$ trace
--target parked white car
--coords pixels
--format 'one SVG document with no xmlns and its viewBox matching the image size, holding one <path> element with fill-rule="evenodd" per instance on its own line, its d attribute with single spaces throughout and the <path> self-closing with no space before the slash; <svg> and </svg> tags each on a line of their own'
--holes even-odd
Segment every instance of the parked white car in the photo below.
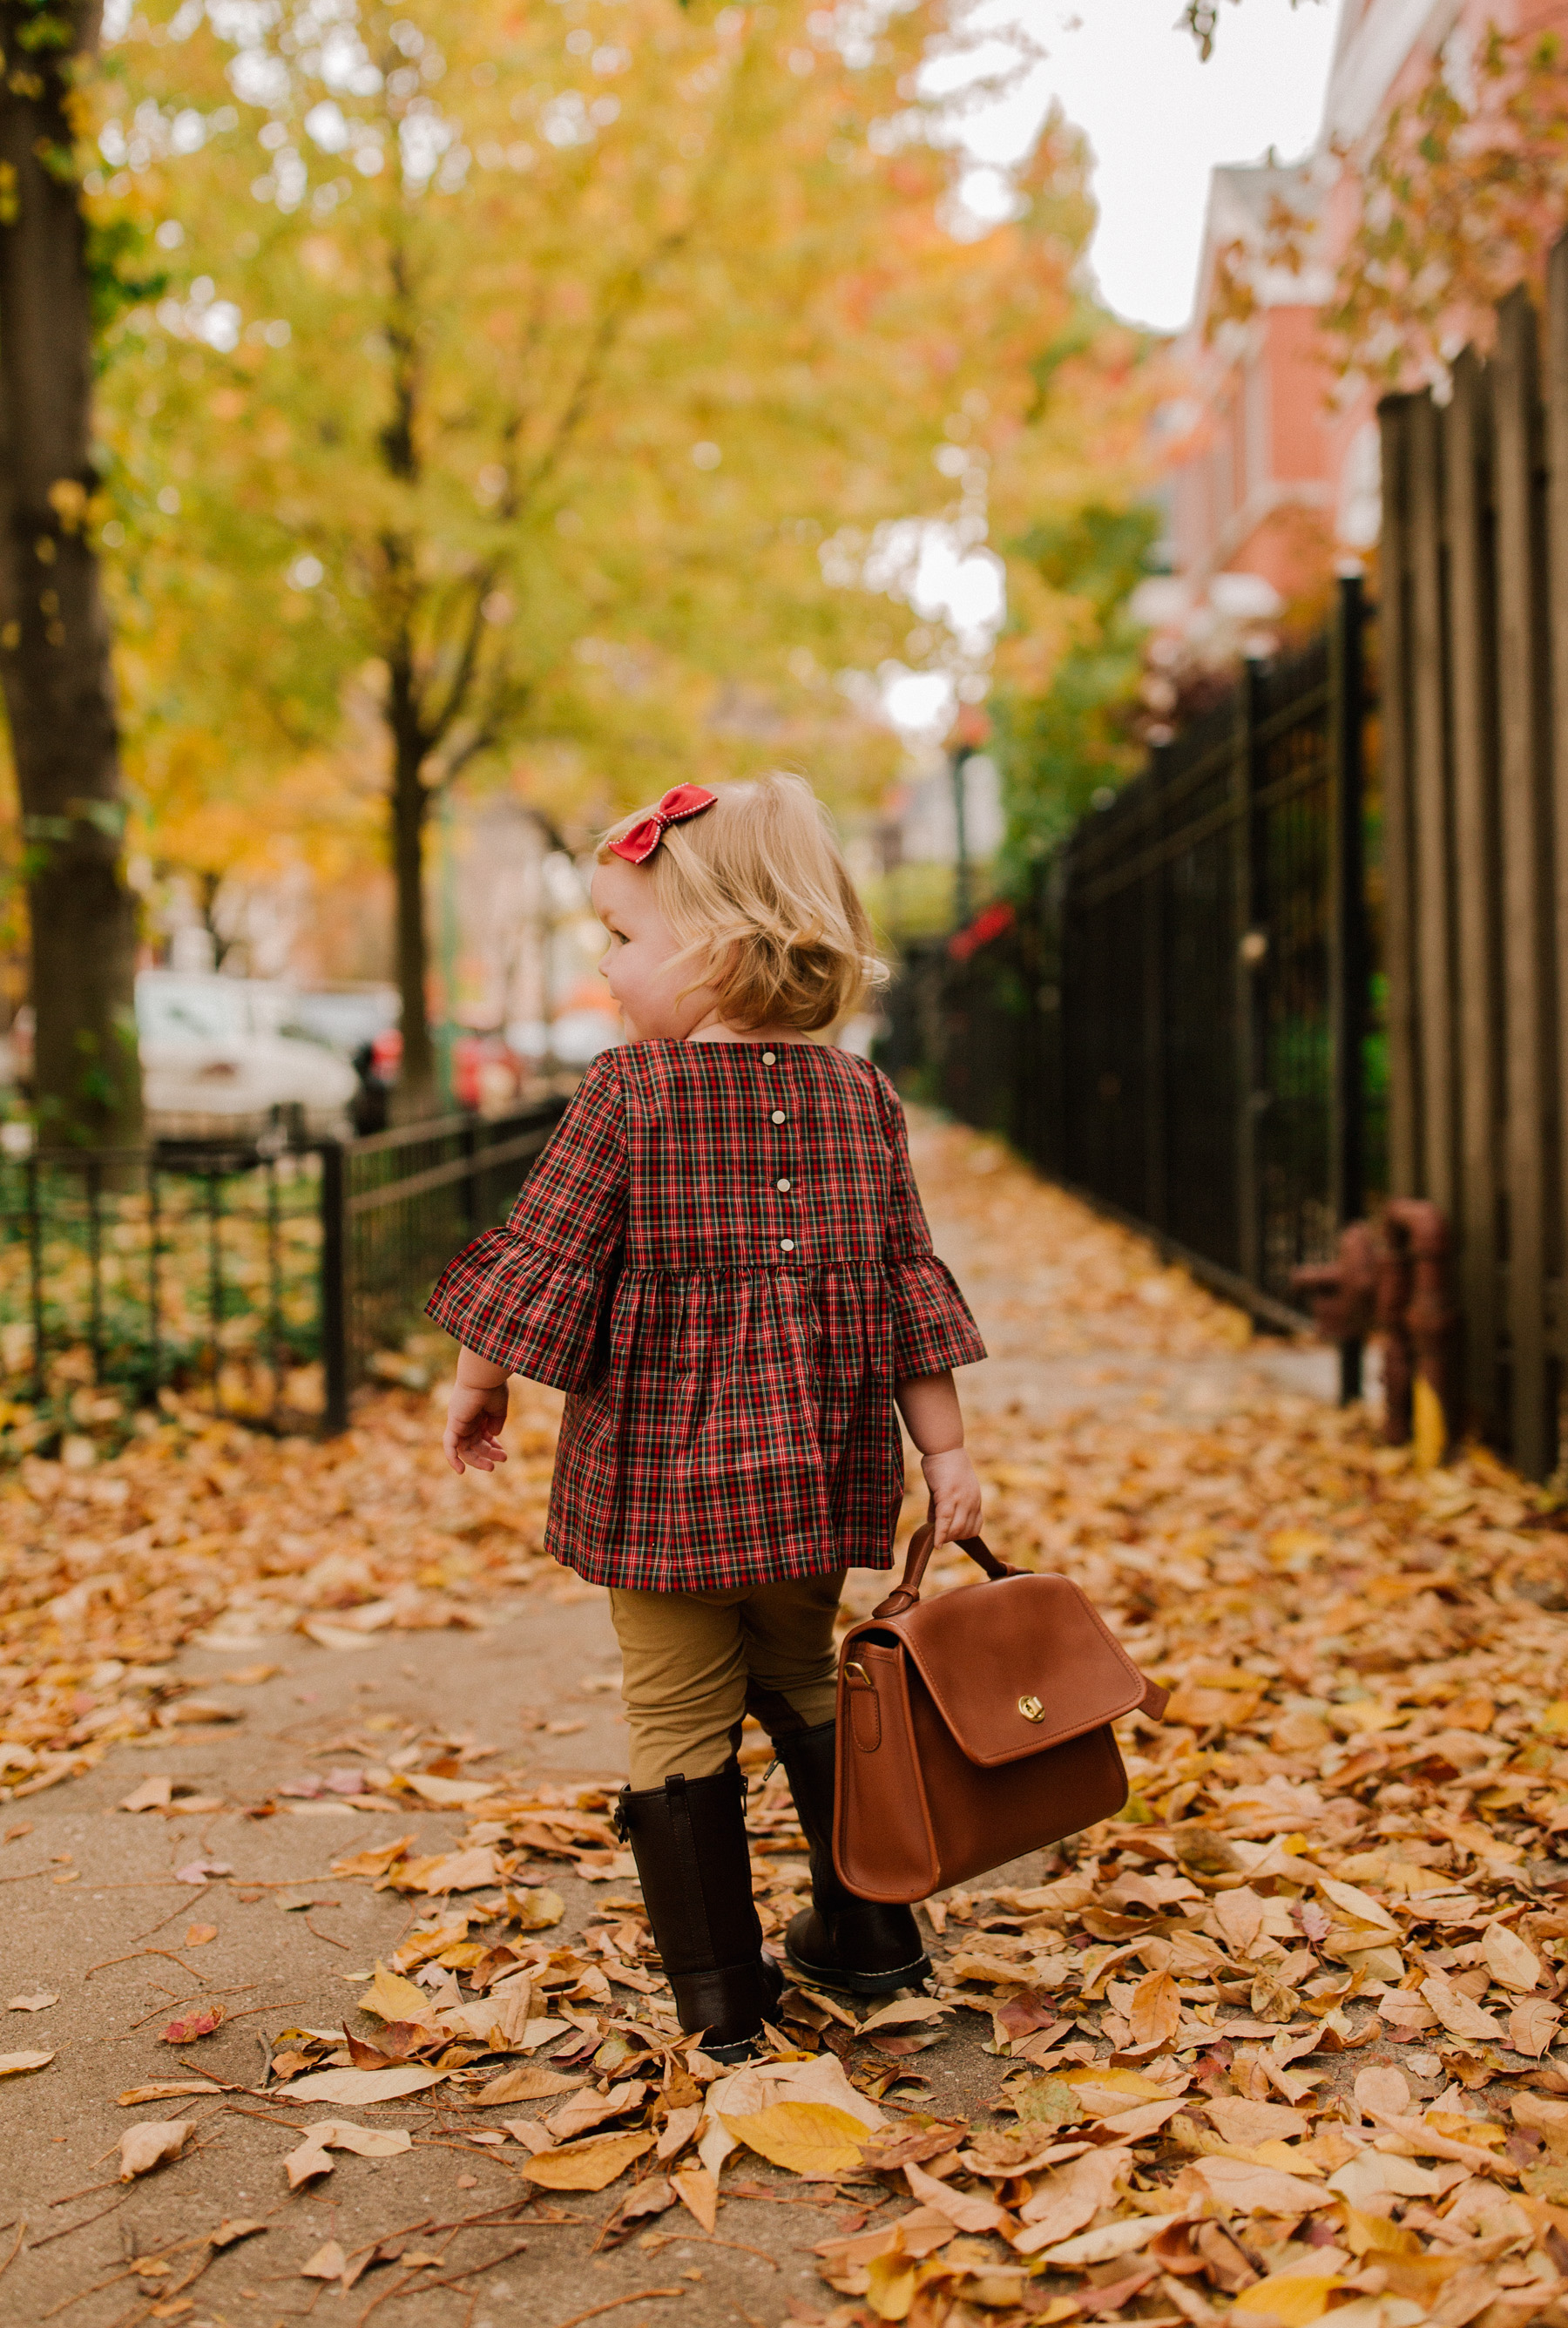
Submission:
<svg viewBox="0 0 1568 2328">
<path fill-rule="evenodd" d="M 299 1109 L 309 1137 L 352 1137 L 350 1112 L 359 1084 L 352 1066 L 326 1044 L 294 1028 L 295 990 L 281 982 L 155 970 L 137 975 L 135 996 L 148 1132 L 164 1140 L 252 1139 L 270 1128 L 276 1109 Z"/>
</svg>

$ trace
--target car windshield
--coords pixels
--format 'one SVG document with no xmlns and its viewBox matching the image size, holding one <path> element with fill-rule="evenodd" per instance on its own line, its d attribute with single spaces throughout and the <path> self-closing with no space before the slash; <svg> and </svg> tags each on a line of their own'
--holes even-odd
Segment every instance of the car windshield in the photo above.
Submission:
<svg viewBox="0 0 1568 2328">
<path fill-rule="evenodd" d="M 244 981 L 217 978 L 184 980 L 164 975 L 142 977 L 136 982 L 136 1003 L 138 1029 L 143 1039 L 153 1042 L 225 1042 L 243 1038 L 251 1032 L 250 1012 Z"/>
</svg>

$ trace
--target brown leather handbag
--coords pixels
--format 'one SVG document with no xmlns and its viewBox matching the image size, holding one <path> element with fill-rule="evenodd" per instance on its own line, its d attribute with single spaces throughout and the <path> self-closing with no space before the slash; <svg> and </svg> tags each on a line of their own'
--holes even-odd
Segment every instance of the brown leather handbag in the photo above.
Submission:
<svg viewBox="0 0 1568 2328">
<path fill-rule="evenodd" d="M 922 1604 L 919 1590 L 934 1536 L 929 1523 L 910 1542 L 902 1582 L 843 1642 L 838 1684 L 834 1863 L 845 1885 L 868 1901 L 912 1902 L 1059 1840 L 1119 1811 L 1128 1799 L 1127 1778 L 1111 1724 L 1135 1710 L 1160 1719 L 1169 1694 L 1139 1673 L 1080 1589 L 1064 1576 L 1018 1572 L 998 1560 L 978 1536 L 962 1545 L 990 1579 Z"/>
</svg>

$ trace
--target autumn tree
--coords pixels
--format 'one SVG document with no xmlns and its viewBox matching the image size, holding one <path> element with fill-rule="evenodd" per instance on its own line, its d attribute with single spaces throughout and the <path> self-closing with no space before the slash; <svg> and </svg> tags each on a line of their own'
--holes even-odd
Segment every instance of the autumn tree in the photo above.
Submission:
<svg viewBox="0 0 1568 2328">
<path fill-rule="evenodd" d="M 895 522 L 950 514 L 952 464 L 998 482 L 1081 465 L 1106 399 L 1090 353 L 1040 380 L 1074 304 L 1070 282 L 1087 219 L 1076 143 L 1054 125 L 1009 225 L 962 240 L 941 222 L 954 168 L 914 79 L 941 14 L 783 7 L 681 15 L 662 0 L 574 0 L 559 10 L 308 0 L 222 38 L 192 5 L 148 6 L 131 22 L 99 125 L 99 202 L 153 210 L 179 283 L 117 327 L 108 428 L 126 542 L 127 634 L 157 639 L 169 606 L 189 651 L 171 695 L 230 718 L 235 754 L 277 764 L 369 709 L 382 728 L 410 1100 L 427 1105 L 433 1081 L 422 859 L 432 801 L 465 769 L 493 765 L 521 741 L 570 767 L 576 810 L 605 814 L 689 774 L 755 765 L 816 733 L 842 744 L 846 706 L 833 674 L 897 653 L 909 619 L 894 596 L 841 585 Z"/>
<path fill-rule="evenodd" d="M 134 1020 L 135 903 L 124 879 L 124 801 L 108 634 L 91 519 L 96 491 L 91 405 L 94 261 L 108 268 L 108 255 L 90 252 L 80 196 L 75 132 L 78 80 L 91 62 L 99 24 L 96 0 L 0 0 L 0 669 L 21 809 L 36 1041 L 34 1078 L 40 1127 L 48 1141 L 99 1146 L 133 1142 L 140 1131 L 140 1082 Z"/>
</svg>

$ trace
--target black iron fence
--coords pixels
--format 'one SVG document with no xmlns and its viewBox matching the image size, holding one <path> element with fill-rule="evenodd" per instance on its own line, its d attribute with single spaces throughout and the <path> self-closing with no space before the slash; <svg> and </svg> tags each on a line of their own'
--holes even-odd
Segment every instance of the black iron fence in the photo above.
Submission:
<svg viewBox="0 0 1568 2328">
<path fill-rule="evenodd" d="M 991 906 L 967 932 L 911 954 L 894 994 L 886 1064 L 969 1122 L 1000 1132 L 1047 1172 L 1141 1227 L 1256 1314 L 1282 1325 L 1301 1322 L 1290 1273 L 1298 1263 L 1328 1257 L 1339 1225 L 1360 1216 L 1385 1181 L 1383 1043 L 1372 971 L 1376 933 L 1366 868 L 1377 838 L 1366 780 L 1370 717 L 1360 585 L 1345 582 L 1330 630 L 1297 652 L 1247 668 L 1232 694 L 1153 755 L 1147 769 L 1073 832 L 1026 906 Z"/>
<path fill-rule="evenodd" d="M 260 1428 L 330 1432 L 345 1427 L 352 1393 L 418 1324 L 432 1278 L 469 1235 L 502 1218 L 566 1103 L 558 1094 L 491 1119 L 447 1117 L 342 1145 L 125 1151 L 0 1153 L 0 1458 L 56 1448 L 75 1433 L 109 1441 L 133 1428 L 136 1415 L 174 1397 Z"/>
</svg>

